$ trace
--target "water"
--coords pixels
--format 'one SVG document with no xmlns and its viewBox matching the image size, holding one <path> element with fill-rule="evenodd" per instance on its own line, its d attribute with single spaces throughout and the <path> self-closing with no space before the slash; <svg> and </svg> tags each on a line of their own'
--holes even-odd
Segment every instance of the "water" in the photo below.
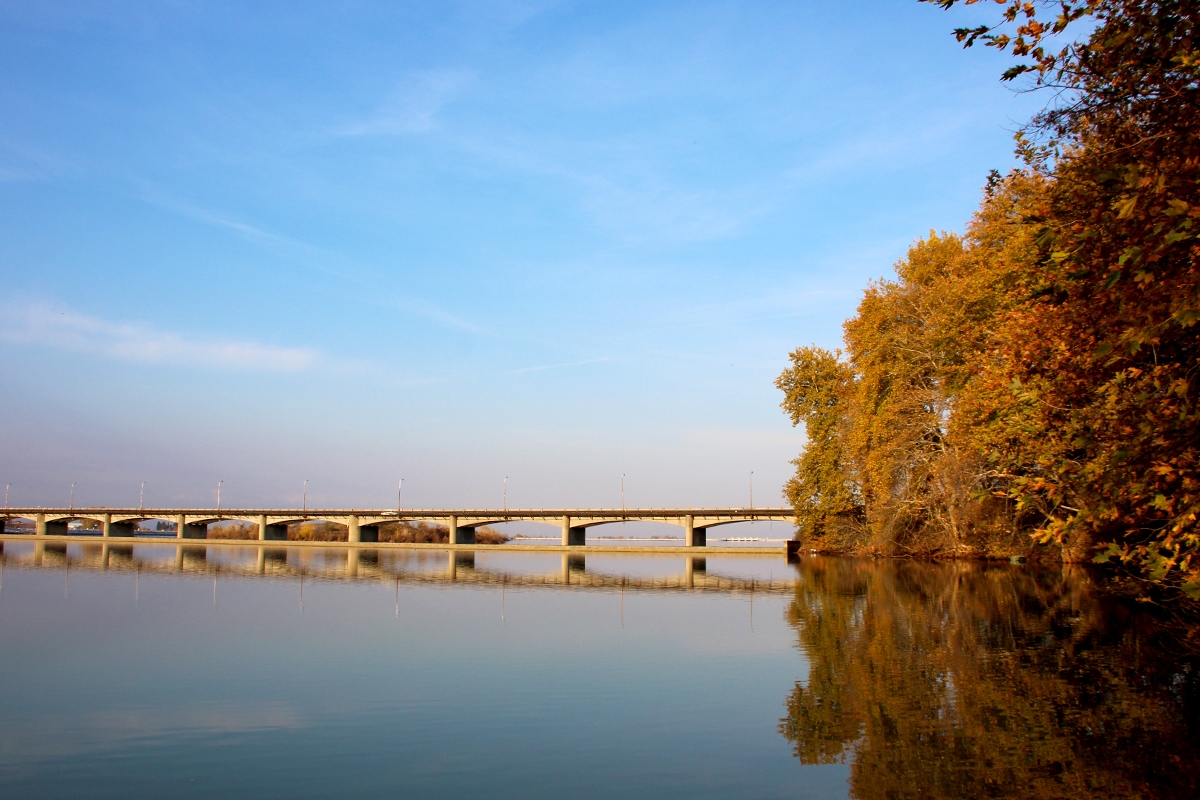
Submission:
<svg viewBox="0 0 1200 800">
<path fill-rule="evenodd" d="M 105 551 L 91 543 L 58 550 L 8 541 L 0 577 L 0 797 L 420 796 L 549 797 L 1192 797 L 1197 795 L 1196 669 L 1163 619 L 1101 596 L 1084 573 L 1006 565 L 928 564 L 809 558 L 794 566 L 770 556 L 588 556 L 583 560 L 530 552 L 364 551 L 257 548 L 151 545 Z"/>
</svg>

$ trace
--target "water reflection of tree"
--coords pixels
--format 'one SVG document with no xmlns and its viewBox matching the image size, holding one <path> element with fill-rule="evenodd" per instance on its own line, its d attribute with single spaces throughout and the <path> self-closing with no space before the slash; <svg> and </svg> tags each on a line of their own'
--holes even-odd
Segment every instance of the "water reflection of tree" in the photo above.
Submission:
<svg viewBox="0 0 1200 800">
<path fill-rule="evenodd" d="M 812 665 L 807 683 L 796 683 L 779 728 L 803 764 L 851 761 L 850 790 L 855 798 L 954 797 L 1200 797 L 1200 750 L 1197 739 L 1196 671 L 1189 657 L 1169 657 L 1147 616 L 1095 595 L 1085 574 L 961 563 L 876 562 L 851 559 L 807 559 L 798 567 L 802 579 L 787 614 Z"/>
</svg>

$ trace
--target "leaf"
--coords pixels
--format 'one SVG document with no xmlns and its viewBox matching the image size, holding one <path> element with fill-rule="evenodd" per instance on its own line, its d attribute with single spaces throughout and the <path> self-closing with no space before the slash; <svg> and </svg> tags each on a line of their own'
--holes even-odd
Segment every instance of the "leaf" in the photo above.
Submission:
<svg viewBox="0 0 1200 800">
<path fill-rule="evenodd" d="M 1172 319 L 1184 327 L 1190 327 L 1200 320 L 1200 309 L 1190 309 L 1186 308 L 1175 311 L 1172 315 Z"/>
<path fill-rule="evenodd" d="M 1131 216 L 1137 204 L 1138 199 L 1136 195 L 1122 195 L 1113 206 L 1118 213 L 1118 218 L 1127 218 Z"/>
</svg>

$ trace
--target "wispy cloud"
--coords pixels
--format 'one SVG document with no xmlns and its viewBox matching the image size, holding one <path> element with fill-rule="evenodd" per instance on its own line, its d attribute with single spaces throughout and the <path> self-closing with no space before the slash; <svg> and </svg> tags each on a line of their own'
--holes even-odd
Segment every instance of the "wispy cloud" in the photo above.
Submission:
<svg viewBox="0 0 1200 800">
<path fill-rule="evenodd" d="M 283 347 L 242 340 L 191 338 L 139 324 L 113 322 L 42 304 L 11 305 L 1 311 L 0 340 L 12 343 L 27 344 L 133 362 L 215 369 L 296 372 L 310 368 L 322 359 L 319 351 L 309 348 Z"/>
<path fill-rule="evenodd" d="M 433 70 L 416 74 L 408 84 L 402 87 L 370 117 L 345 125 L 336 132 L 343 136 L 397 135 L 429 132 L 438 126 L 437 115 L 462 89 L 474 80 L 475 74 L 468 71 L 444 70 Z"/>
<path fill-rule="evenodd" d="M 156 206 L 203 224 L 234 232 L 244 239 L 258 246 L 284 253 L 324 272 L 340 277 L 346 277 L 345 270 L 332 266 L 346 261 L 339 254 L 302 240 L 268 231 L 261 227 L 232 218 L 226 214 L 196 206 L 167 194 L 148 182 L 138 180 L 137 184 L 145 201 Z"/>
<path fill-rule="evenodd" d="M 408 314 L 415 315 L 444 326 L 486 336 L 493 335 L 492 331 L 464 319 L 428 300 L 406 296 L 398 296 L 381 288 L 377 278 L 338 252 L 295 238 L 271 232 L 261 227 L 234 219 L 225 214 L 201 208 L 168 196 L 144 182 L 141 186 L 145 201 L 201 223 L 233 232 L 258 247 L 283 254 L 292 260 L 322 274 L 336 277 L 341 285 L 357 289 L 354 301 L 386 308 L 394 308 Z"/>
<path fill-rule="evenodd" d="M 550 370 L 562 368 L 581 366 L 596 363 L 612 361 L 610 357 L 603 357 L 599 358 L 579 361 L 527 367 L 514 370 L 512 374 L 520 374 Z"/>
</svg>

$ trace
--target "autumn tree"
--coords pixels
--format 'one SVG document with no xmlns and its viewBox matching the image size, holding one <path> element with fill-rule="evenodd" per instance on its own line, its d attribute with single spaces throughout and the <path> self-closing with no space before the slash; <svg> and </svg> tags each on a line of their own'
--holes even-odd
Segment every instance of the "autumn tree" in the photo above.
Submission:
<svg viewBox="0 0 1200 800">
<path fill-rule="evenodd" d="M 863 506 L 860 482 L 856 479 L 854 466 L 847 457 L 845 439 L 848 432 L 846 406 L 853 377 L 848 366 L 840 360 L 840 355 L 813 346 L 796 349 L 790 356 L 792 366 L 777 379 L 776 386 L 786 394 L 783 406 L 795 425 L 805 424 L 808 444 L 800 457 L 792 462 L 797 468 L 796 475 L 785 484 L 785 496 L 795 510 L 798 528 L 806 540 L 826 548 L 847 549 L 859 543 L 863 530 L 860 522 Z"/>
<path fill-rule="evenodd" d="M 792 353 L 792 365 L 776 383 L 785 393 L 783 405 L 796 424 L 804 421 L 810 438 L 787 490 L 806 536 L 818 547 L 926 554 L 1011 554 L 1027 552 L 1030 545 L 1014 540 L 1014 515 L 1006 503 L 1014 471 L 1001 463 L 1015 419 L 994 335 L 996 320 L 1015 303 L 1017 278 L 1036 249 L 1026 215 L 1044 201 L 1044 180 L 1019 173 L 1003 178 L 994 175 L 982 207 L 963 236 L 933 233 L 914 244 L 895 268 L 896 278 L 871 284 L 853 317 L 845 323 L 845 356 L 807 347 Z M 845 516 L 852 505 L 861 522 L 854 536 L 829 537 L 830 514 Z"/>
<path fill-rule="evenodd" d="M 1151 579 L 1176 583 L 1193 593 L 1200 592 L 1200 427 L 1196 406 L 1200 375 L 1197 352 L 1200 312 L 1197 230 L 1200 203 L 1200 1 L 1091 0 L 1053 3 L 999 0 L 1004 9 L 998 24 L 956 31 L 966 46 L 978 42 L 1011 52 L 1019 62 L 1002 77 L 1030 81 L 1026 88 L 1052 90 L 1053 103 L 1024 130 L 1019 145 L 1030 169 L 1051 178 L 1045 213 L 1028 217 L 1038 228 L 1039 253 L 1021 279 L 1024 301 L 1000 322 L 997 333 L 1014 403 L 1032 405 L 1028 435 L 1002 455 L 1003 466 L 1020 476 L 1012 488 L 1019 502 L 1046 510 L 1039 534 L 1082 556 L 1101 550 L 1100 560 L 1117 557 L 1143 567 Z M 1054 45 L 1086 18 L 1095 26 L 1082 38 Z M 948 9 L 959 0 L 930 0 Z"/>
</svg>

